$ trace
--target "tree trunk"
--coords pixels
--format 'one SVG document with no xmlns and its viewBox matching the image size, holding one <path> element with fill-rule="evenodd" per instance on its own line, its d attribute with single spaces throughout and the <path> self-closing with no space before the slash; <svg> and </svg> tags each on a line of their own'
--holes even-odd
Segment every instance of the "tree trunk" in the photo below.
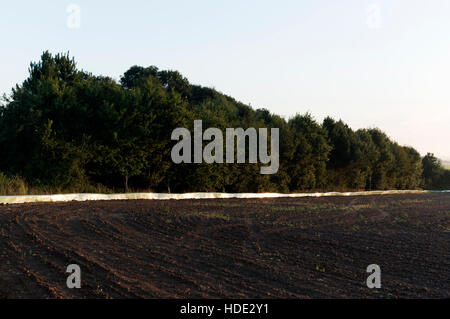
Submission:
<svg viewBox="0 0 450 319">
<path fill-rule="evenodd" d="M 128 191 L 128 176 L 124 176 L 124 192 L 127 193 Z"/>
</svg>

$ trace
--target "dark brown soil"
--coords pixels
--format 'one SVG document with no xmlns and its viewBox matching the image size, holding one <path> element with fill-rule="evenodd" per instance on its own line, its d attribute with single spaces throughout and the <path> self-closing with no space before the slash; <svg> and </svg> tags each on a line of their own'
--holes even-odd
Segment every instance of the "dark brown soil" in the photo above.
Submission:
<svg viewBox="0 0 450 319">
<path fill-rule="evenodd" d="M 143 200 L 24 204 L 0 206 L 0 298 L 222 298 L 371 298 L 375 297 L 402 298 L 450 298 L 450 194 L 428 194 L 424 195 L 398 195 L 288 199 L 233 199 L 158 201 Z M 369 289 L 366 285 L 366 266 L 377 263 L 381 268 L 382 289 Z M 82 289 L 68 289 L 66 285 L 68 264 L 79 264 L 82 272 Z"/>
</svg>

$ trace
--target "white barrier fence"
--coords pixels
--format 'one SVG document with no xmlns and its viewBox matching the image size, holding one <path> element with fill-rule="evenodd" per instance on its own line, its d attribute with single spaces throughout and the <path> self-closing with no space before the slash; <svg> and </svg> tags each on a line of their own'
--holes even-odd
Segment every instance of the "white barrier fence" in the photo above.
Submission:
<svg viewBox="0 0 450 319">
<path fill-rule="evenodd" d="M 356 196 L 379 195 L 404 194 L 448 193 L 450 193 L 450 190 L 440 191 L 414 190 L 390 190 L 388 191 L 373 191 L 351 192 L 338 192 L 316 193 L 294 193 L 290 194 L 274 193 L 187 193 L 181 194 L 159 193 L 134 193 L 112 194 L 94 194 L 90 193 L 68 194 L 40 195 L 0 196 L 0 204 L 16 204 L 42 202 L 57 202 L 103 200 L 135 200 L 139 199 L 154 200 L 168 200 L 172 199 L 176 200 L 189 199 L 212 199 L 241 198 L 246 199 L 269 198 L 289 198 L 312 197 L 339 196 Z"/>
</svg>

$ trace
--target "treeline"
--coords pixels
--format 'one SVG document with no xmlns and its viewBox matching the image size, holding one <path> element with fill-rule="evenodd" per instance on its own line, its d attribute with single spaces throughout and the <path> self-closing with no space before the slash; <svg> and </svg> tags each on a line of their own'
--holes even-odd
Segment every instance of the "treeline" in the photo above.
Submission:
<svg viewBox="0 0 450 319">
<path fill-rule="evenodd" d="M 264 109 L 254 109 L 213 89 L 190 84 L 179 72 L 159 70 L 155 67 L 131 67 L 118 82 L 109 77 L 99 76 L 77 69 L 75 61 L 67 54 L 52 55 L 45 51 L 39 62 L 30 64 L 29 77 L 20 85 L 16 85 L 0 107 L 0 172 L 5 176 L 23 179 L 30 185 L 62 192 L 116 191 L 124 189 L 178 192 L 197 191 L 254 192 L 291 192 L 317 190 L 360 190 L 438 188 L 450 188 L 450 175 L 441 169 L 438 162 L 429 163 L 429 158 L 436 159 L 430 154 L 424 158 L 413 148 L 398 145 L 378 129 L 366 129 L 354 131 L 341 121 L 326 118 L 321 124 L 316 122 L 310 114 L 297 115 L 287 120 Z M 259 164 L 173 164 L 170 157 L 171 148 L 176 142 L 171 140 L 171 133 L 177 126 L 192 129 L 194 119 L 202 119 L 204 127 L 231 128 L 263 127 L 280 129 L 280 168 L 274 175 L 260 175 Z"/>
</svg>

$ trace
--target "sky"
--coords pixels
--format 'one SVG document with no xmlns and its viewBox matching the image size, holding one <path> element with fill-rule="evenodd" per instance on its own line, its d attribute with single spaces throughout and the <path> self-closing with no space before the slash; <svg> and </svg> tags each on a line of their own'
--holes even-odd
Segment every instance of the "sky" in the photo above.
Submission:
<svg viewBox="0 0 450 319">
<path fill-rule="evenodd" d="M 21 83 L 28 75 L 28 66 L 31 61 L 38 61 L 43 51 L 48 50 L 53 53 L 68 52 L 76 59 L 78 67 L 98 75 L 107 75 L 117 79 L 132 65 L 151 66 L 179 71 L 193 83 L 214 88 L 256 108 L 264 108 L 288 118 L 298 113 L 310 112 L 320 123 L 327 116 L 342 120 L 354 129 L 378 127 L 400 144 L 413 146 L 424 155 L 429 151 L 443 159 L 450 161 L 450 0 L 339 0 L 297 0 L 293 1 L 235 0 L 144 1 L 62 0 L 31 1 L 16 0 L 0 2 L 0 94 L 9 93 L 16 83 Z"/>
</svg>

